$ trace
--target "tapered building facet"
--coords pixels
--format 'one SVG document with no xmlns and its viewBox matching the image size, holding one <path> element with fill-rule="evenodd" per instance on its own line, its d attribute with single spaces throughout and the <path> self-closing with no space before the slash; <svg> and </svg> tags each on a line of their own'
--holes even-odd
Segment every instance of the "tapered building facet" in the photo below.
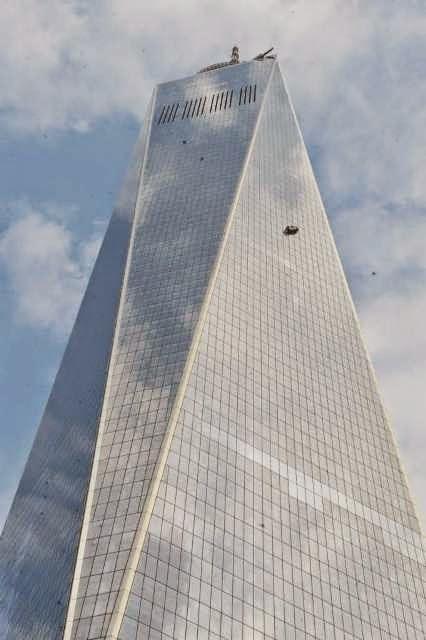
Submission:
<svg viewBox="0 0 426 640">
<path fill-rule="evenodd" d="M 0 637 L 10 640 L 323 639 L 425 639 L 424 552 L 419 524 L 361 335 L 357 319 L 298 125 L 276 61 L 266 56 L 240 64 L 234 51 L 233 63 L 213 66 L 189 78 L 159 85 L 154 92 L 126 184 L 110 223 L 2 536 Z"/>
</svg>

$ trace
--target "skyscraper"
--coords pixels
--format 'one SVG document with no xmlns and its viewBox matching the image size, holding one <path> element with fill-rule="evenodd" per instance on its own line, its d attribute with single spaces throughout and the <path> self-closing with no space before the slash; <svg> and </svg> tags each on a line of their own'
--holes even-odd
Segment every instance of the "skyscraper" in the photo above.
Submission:
<svg viewBox="0 0 426 640">
<path fill-rule="evenodd" d="M 0 637 L 13 640 L 268 639 L 424 639 L 424 554 L 420 528 L 358 325 L 357 319 L 298 125 L 276 60 L 266 54 L 241 64 L 235 49 L 230 63 L 210 67 L 188 78 L 159 85 L 153 94 L 126 184 L 110 223 L 2 536 Z"/>
</svg>

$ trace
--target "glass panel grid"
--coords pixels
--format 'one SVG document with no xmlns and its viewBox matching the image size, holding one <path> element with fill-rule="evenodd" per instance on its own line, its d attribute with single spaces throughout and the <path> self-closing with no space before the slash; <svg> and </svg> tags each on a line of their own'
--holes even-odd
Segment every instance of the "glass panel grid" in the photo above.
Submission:
<svg viewBox="0 0 426 640">
<path fill-rule="evenodd" d="M 308 161 L 277 68 L 265 108 L 189 382 L 120 634 L 122 640 L 145 638 L 324 638 L 424 638 L 424 563 L 418 525 L 359 332 Z M 297 224 L 301 230 L 294 238 L 282 234 L 285 224 Z"/>
</svg>

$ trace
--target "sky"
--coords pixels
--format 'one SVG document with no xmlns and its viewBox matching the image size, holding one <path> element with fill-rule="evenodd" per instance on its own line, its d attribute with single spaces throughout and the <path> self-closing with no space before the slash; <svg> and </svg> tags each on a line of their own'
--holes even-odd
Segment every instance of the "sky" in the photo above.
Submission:
<svg viewBox="0 0 426 640">
<path fill-rule="evenodd" d="M 205 65 L 228 59 L 233 44 L 239 45 L 242 60 L 274 46 L 296 110 L 336 240 L 405 469 L 424 524 L 426 509 L 426 330 L 426 182 L 424 174 L 426 139 L 426 6 L 424 0 L 222 0 L 141 1 L 137 0 L 21 0 L 3 0 L 0 35 L 0 527 L 5 519 L 27 457 L 94 260 L 155 84 L 192 74 Z"/>
</svg>

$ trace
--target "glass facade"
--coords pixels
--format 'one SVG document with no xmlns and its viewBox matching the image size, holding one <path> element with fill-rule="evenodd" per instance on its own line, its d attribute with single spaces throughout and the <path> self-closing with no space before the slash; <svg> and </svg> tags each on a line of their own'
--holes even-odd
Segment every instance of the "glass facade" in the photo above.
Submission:
<svg viewBox="0 0 426 640">
<path fill-rule="evenodd" d="M 40 569 L 25 544 L 23 522 L 34 528 L 35 516 L 18 502 L 28 488 L 23 479 L 5 529 L 21 544 L 18 561 L 11 556 L 12 543 L 6 538 L 9 572 L 16 576 L 7 616 L 7 638 L 63 638 L 76 640 L 209 639 L 423 639 L 425 635 L 424 551 L 420 528 L 362 339 L 354 310 L 303 141 L 276 61 L 267 59 L 225 67 L 157 87 L 138 154 L 137 188 L 133 187 L 125 248 L 127 259 L 108 264 L 120 284 L 112 292 L 108 316 L 116 329 L 106 327 L 102 365 L 93 405 L 82 409 L 81 429 L 87 436 L 84 472 L 75 480 L 71 457 L 68 465 L 78 512 L 70 531 L 66 572 L 59 563 L 55 585 L 62 587 L 60 614 L 51 593 L 41 593 L 35 604 L 20 605 L 23 578 L 40 592 Z M 54 468 L 54 453 L 42 463 L 39 454 L 51 449 L 47 438 L 41 446 L 36 440 L 28 465 L 41 476 Z M 101 254 L 79 315 L 95 294 Z M 51 520 L 62 513 L 64 495 L 59 492 L 51 506 Z M 69 384 L 68 392 L 78 404 L 80 389 Z M 38 545 L 48 544 L 53 530 L 39 536 Z M 295 235 L 282 233 L 289 224 L 299 227 Z M 48 561 L 47 576 L 58 562 L 56 555 Z M 46 611 L 42 632 L 37 625 L 41 610 Z M 84 322 L 87 336 L 94 328 L 90 317 Z M 60 428 L 67 432 L 69 421 L 64 418 Z"/>
</svg>

